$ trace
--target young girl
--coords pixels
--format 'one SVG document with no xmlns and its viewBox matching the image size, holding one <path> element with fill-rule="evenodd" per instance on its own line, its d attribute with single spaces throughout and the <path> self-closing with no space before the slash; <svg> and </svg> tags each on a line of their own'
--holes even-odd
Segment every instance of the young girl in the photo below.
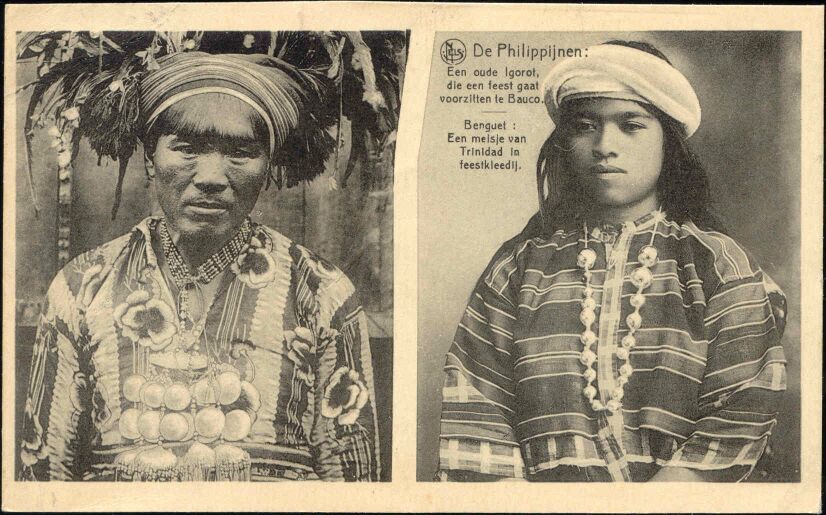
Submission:
<svg viewBox="0 0 826 515">
<path fill-rule="evenodd" d="M 700 105 L 688 80 L 655 48 L 645 43 L 614 41 L 588 49 L 588 57 L 567 59 L 554 66 L 545 82 L 545 101 L 556 128 L 541 149 L 537 170 L 540 211 L 520 234 L 501 247 L 477 283 L 446 359 L 440 443 L 440 479 L 476 481 L 507 478 L 540 481 L 724 481 L 746 479 L 765 449 L 785 385 L 785 360 L 781 345 L 783 296 L 748 253 L 724 232 L 709 211 L 708 177 L 685 142 L 700 125 Z"/>
</svg>

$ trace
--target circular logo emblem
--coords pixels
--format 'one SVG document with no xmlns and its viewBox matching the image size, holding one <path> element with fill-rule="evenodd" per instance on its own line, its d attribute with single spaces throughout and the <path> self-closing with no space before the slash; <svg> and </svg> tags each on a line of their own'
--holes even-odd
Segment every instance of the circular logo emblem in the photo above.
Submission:
<svg viewBox="0 0 826 515">
<path fill-rule="evenodd" d="M 444 41 L 440 49 L 440 55 L 443 62 L 449 65 L 457 65 L 461 63 L 465 60 L 467 53 L 465 45 L 460 39 L 449 39 Z"/>
</svg>

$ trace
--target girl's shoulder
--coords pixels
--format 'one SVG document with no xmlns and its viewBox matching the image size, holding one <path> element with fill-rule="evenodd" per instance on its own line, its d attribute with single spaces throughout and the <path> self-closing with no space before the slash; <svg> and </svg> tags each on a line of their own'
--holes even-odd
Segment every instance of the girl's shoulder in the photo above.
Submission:
<svg viewBox="0 0 826 515">
<path fill-rule="evenodd" d="M 671 222 L 667 223 L 668 230 L 671 236 L 676 237 L 680 244 L 682 256 L 694 263 L 698 273 L 705 281 L 713 283 L 717 286 L 746 279 L 752 279 L 762 276 L 762 270 L 750 252 L 742 245 L 729 235 L 718 231 L 700 228 L 693 221 L 687 221 L 681 224 Z"/>
<path fill-rule="evenodd" d="M 503 243 L 494 254 L 482 275 L 482 280 L 489 286 L 502 292 L 504 285 L 518 283 L 524 271 L 528 269 L 547 269 L 550 264 L 561 259 L 575 263 L 576 246 L 579 239 L 577 230 L 559 230 L 551 234 L 538 234 L 532 231 L 524 230 L 517 235 Z"/>
</svg>

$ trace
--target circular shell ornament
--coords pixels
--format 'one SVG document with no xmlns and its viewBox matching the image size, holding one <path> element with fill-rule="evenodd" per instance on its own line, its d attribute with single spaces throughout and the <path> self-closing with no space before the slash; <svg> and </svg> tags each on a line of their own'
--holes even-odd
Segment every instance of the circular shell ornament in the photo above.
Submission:
<svg viewBox="0 0 826 515">
<path fill-rule="evenodd" d="M 181 383 L 175 383 L 166 388 L 163 399 L 163 402 L 166 408 L 176 411 L 181 411 L 189 407 L 192 397 L 188 387 Z"/>
<path fill-rule="evenodd" d="M 590 350 L 584 350 L 580 355 L 580 362 L 586 366 L 590 366 L 596 361 L 597 357 L 595 353 Z"/>
<path fill-rule="evenodd" d="M 587 385 L 583 390 L 583 393 L 586 398 L 590 401 L 591 401 L 596 397 L 597 393 L 597 391 L 595 387 L 591 385 Z"/>
<path fill-rule="evenodd" d="M 140 410 L 133 408 L 128 408 L 121 413 L 118 424 L 119 424 L 119 431 L 122 437 L 131 440 L 135 440 L 141 436 L 138 430 L 138 420 L 141 414 Z"/>
<path fill-rule="evenodd" d="M 587 330 L 581 333 L 580 340 L 584 346 L 589 347 L 597 342 L 598 338 L 595 332 L 591 330 Z"/>
<path fill-rule="evenodd" d="M 594 266 L 597 257 L 596 253 L 593 249 L 589 248 L 583 248 L 579 253 L 577 257 L 577 265 L 581 268 L 588 269 Z"/>
<path fill-rule="evenodd" d="M 218 402 L 223 405 L 228 405 L 234 403 L 239 397 L 241 393 L 241 380 L 238 373 L 231 371 L 226 371 L 219 374 L 216 379 L 218 386 Z"/>
<path fill-rule="evenodd" d="M 161 415 L 160 411 L 150 410 L 142 413 L 138 418 L 137 427 L 141 437 L 148 441 L 153 442 L 157 441 L 160 435 L 160 427 Z"/>
<path fill-rule="evenodd" d="M 221 410 L 215 407 L 206 407 L 197 412 L 194 420 L 195 424 L 195 429 L 199 435 L 207 439 L 216 438 L 221 435 L 225 422 L 225 415 Z"/>
<path fill-rule="evenodd" d="M 634 330 L 638 329 L 642 323 L 642 318 L 640 314 L 636 312 L 629 314 L 626 318 L 626 322 L 630 330 Z"/>
<path fill-rule="evenodd" d="M 653 275 L 649 269 L 644 267 L 641 267 L 634 270 L 631 274 L 630 278 L 633 285 L 637 288 L 642 289 L 646 288 L 651 284 L 653 279 Z"/>
<path fill-rule="evenodd" d="M 140 392 L 142 387 L 147 381 L 143 375 L 135 374 L 126 378 L 123 384 L 123 394 L 126 399 L 131 402 L 139 402 L 141 399 Z"/>
<path fill-rule="evenodd" d="M 580 319 L 583 324 L 587 327 L 593 324 L 596 320 L 596 316 L 594 311 L 595 310 L 591 309 L 583 308 L 580 314 Z"/>
<path fill-rule="evenodd" d="M 625 336 L 624 336 L 621 341 L 623 347 L 629 349 L 633 348 L 636 344 L 636 339 L 634 335 L 629 334 Z"/>
<path fill-rule="evenodd" d="M 234 410 L 226 414 L 225 422 L 222 434 L 223 438 L 228 441 L 238 441 L 246 438 L 250 431 L 252 422 L 251 418 L 247 412 L 243 410 Z"/>
<path fill-rule="evenodd" d="M 215 404 L 217 401 L 217 396 L 215 390 L 215 385 L 210 383 L 208 379 L 204 378 L 193 384 L 191 391 L 192 397 L 198 405 L 206 405 Z"/>
<path fill-rule="evenodd" d="M 186 417 L 181 413 L 169 412 L 164 415 L 160 422 L 159 432 L 164 441 L 170 441 L 175 442 L 180 441 L 184 441 L 190 432 L 190 424 Z"/>
<path fill-rule="evenodd" d="M 647 245 L 642 247 L 638 255 L 638 260 L 641 265 L 648 267 L 653 267 L 657 263 L 658 253 L 657 249 L 654 246 Z"/>
<path fill-rule="evenodd" d="M 148 408 L 158 408 L 162 405 L 165 391 L 164 385 L 154 381 L 148 381 L 140 388 L 140 399 Z"/>
</svg>

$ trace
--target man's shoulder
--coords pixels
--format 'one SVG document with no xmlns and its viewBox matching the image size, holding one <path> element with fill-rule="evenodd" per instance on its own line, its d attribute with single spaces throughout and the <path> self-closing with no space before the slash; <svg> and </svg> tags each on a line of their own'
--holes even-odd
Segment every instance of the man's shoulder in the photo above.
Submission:
<svg viewBox="0 0 826 515">
<path fill-rule="evenodd" d="M 144 220 L 128 232 L 84 252 L 78 255 L 71 260 L 63 267 L 62 272 L 73 275 L 78 274 L 83 274 L 89 269 L 98 265 L 104 267 L 111 266 L 117 259 L 121 255 L 129 248 L 144 241 L 144 235 L 141 229 L 148 221 Z"/>
<path fill-rule="evenodd" d="M 288 255 L 296 272 L 317 288 L 324 285 L 339 282 L 350 282 L 342 270 L 318 253 L 292 240 L 273 228 L 260 224 L 259 228 L 264 231 L 273 243 L 272 251 L 275 259 L 281 256 Z"/>
</svg>

